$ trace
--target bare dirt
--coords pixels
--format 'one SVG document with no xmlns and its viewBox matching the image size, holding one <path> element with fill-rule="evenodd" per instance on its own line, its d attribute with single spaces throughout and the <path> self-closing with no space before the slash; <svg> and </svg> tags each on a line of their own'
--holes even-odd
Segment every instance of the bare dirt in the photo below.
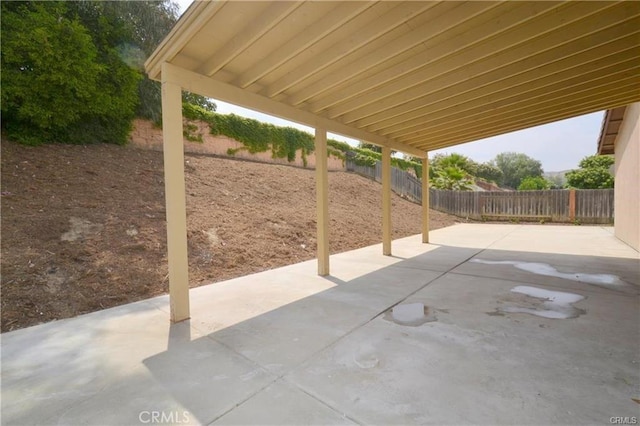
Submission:
<svg viewBox="0 0 640 426">
<path fill-rule="evenodd" d="M 28 147 L 3 140 L 1 151 L 2 216 L 1 267 L 1 327 L 3 332 L 140 300 L 168 292 L 163 168 L 162 153 L 134 148 L 105 145 L 80 146 L 56 145 Z M 315 184 L 313 171 L 291 167 L 192 155 L 185 156 L 190 283 L 192 287 L 245 275 L 314 258 L 316 249 Z M 381 242 L 381 193 L 379 184 L 354 174 L 330 172 L 330 247 L 333 254 Z M 393 194 L 393 238 L 420 233 L 420 206 Z M 451 225 L 460 219 L 435 211 L 431 211 L 431 230 Z"/>
</svg>

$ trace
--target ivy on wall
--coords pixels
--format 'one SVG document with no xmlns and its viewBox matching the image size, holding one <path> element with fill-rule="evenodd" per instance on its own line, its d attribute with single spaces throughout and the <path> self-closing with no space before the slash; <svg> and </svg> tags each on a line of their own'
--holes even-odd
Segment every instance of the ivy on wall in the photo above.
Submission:
<svg viewBox="0 0 640 426">
<path fill-rule="evenodd" d="M 208 111 L 196 105 L 185 103 L 183 107 L 183 116 L 190 120 L 200 120 L 209 123 L 211 135 L 223 135 L 236 140 L 244 145 L 244 149 L 251 153 L 266 152 L 270 150 L 273 158 L 286 158 L 291 162 L 295 161 L 297 151 L 300 150 L 304 164 L 306 165 L 306 156 L 314 151 L 314 138 L 309 134 L 291 127 L 282 127 L 231 114 L 226 115 Z M 229 150 L 228 154 L 234 155 L 239 149 Z"/>
<path fill-rule="evenodd" d="M 350 151 L 354 152 L 353 161 L 358 165 L 374 167 L 379 160 L 381 162 L 382 154 L 365 148 L 350 147 Z M 402 170 L 406 171 L 410 169 L 413 169 L 417 177 L 421 179 L 422 173 L 422 165 L 421 163 L 400 158 L 392 157 L 391 160 L 391 165 Z"/>
<path fill-rule="evenodd" d="M 195 142 L 204 143 L 203 138 L 201 134 L 197 133 L 198 127 L 199 126 L 189 123 L 187 123 L 187 124 L 183 126 L 183 135 L 188 141 Z"/>
<path fill-rule="evenodd" d="M 270 150 L 273 158 L 286 158 L 290 162 L 295 161 L 297 151 L 300 150 L 303 162 L 306 167 L 306 156 L 315 150 L 314 137 L 309 133 L 290 127 L 282 127 L 231 114 L 219 114 L 189 103 L 183 103 L 183 116 L 190 120 L 200 120 L 209 124 L 211 135 L 223 135 L 236 140 L 244 145 L 241 149 L 229 149 L 227 153 L 232 156 L 240 150 L 245 150 L 251 153 L 266 152 Z M 381 158 L 381 154 L 367 149 L 353 147 L 347 143 L 329 139 L 327 143 L 327 154 L 345 161 L 348 153 L 356 164 L 366 166 L 374 166 Z M 393 157 L 391 161 L 393 166 L 406 171 L 411 168 L 415 170 L 417 177 L 421 176 L 422 167 L 420 163 Z"/>
</svg>

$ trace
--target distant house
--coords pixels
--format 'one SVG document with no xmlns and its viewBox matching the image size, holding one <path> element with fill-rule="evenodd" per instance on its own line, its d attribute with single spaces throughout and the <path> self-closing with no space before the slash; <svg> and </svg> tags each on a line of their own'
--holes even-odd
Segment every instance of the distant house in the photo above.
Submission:
<svg viewBox="0 0 640 426">
<path fill-rule="evenodd" d="M 615 160 L 615 236 L 640 252 L 640 101 L 626 106 L 607 110 L 604 118 L 598 143 L 598 154 L 614 154 Z"/>
</svg>

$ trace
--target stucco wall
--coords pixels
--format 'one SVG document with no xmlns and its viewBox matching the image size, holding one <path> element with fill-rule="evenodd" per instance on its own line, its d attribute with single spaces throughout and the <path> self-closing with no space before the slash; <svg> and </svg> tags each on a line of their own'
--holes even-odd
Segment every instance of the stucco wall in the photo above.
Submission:
<svg viewBox="0 0 640 426">
<path fill-rule="evenodd" d="M 272 158 L 271 151 L 253 154 L 241 149 L 232 156 L 227 155 L 227 150 L 242 148 L 243 144 L 233 139 L 223 136 L 215 136 L 210 134 L 208 124 L 204 122 L 197 122 L 189 121 L 189 123 L 198 126 L 197 130 L 190 131 L 191 135 L 201 135 L 204 142 L 194 142 L 184 139 L 185 153 L 193 153 L 210 154 L 235 158 L 241 158 L 256 161 L 305 167 L 299 150 L 294 161 L 290 162 L 285 158 Z M 130 137 L 132 144 L 141 147 L 161 151 L 163 146 L 162 129 L 155 127 L 151 121 L 136 119 Z M 328 159 L 328 169 L 345 171 L 345 166 L 341 159 L 331 156 Z M 307 156 L 307 168 L 315 168 L 316 161 L 315 152 Z"/>
<path fill-rule="evenodd" d="M 621 128 L 615 144 L 615 236 L 640 252 L 640 103 L 634 103 L 627 108 Z"/>
</svg>

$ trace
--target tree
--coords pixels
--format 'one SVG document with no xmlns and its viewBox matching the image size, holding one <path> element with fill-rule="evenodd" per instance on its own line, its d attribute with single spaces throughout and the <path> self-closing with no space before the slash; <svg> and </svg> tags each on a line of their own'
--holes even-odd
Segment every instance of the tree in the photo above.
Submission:
<svg viewBox="0 0 640 426">
<path fill-rule="evenodd" d="M 614 185 L 614 176 L 610 173 L 609 168 L 613 165 L 615 160 L 609 156 L 604 156 L 594 155 L 583 158 L 579 164 L 579 169 L 570 171 L 566 173 L 566 177 L 568 185 L 575 188 L 584 189 L 597 189 L 612 188 Z"/>
<path fill-rule="evenodd" d="M 210 99 L 206 97 L 192 93 L 187 91 L 182 91 L 182 97 L 183 103 L 187 103 L 198 106 L 209 112 L 215 112 L 218 106 Z"/>
<path fill-rule="evenodd" d="M 429 168 L 429 179 L 435 179 L 438 177 L 439 173 L 450 167 L 461 170 L 465 173 L 465 177 L 468 175 L 474 175 L 477 164 L 467 157 L 457 153 L 452 153 L 450 154 L 436 154 L 430 159 Z M 443 173 L 447 176 L 447 171 Z"/>
<path fill-rule="evenodd" d="M 534 177 L 529 176 L 522 179 L 520 184 L 517 189 L 520 191 L 527 190 L 543 190 L 550 189 L 551 185 L 549 181 L 548 181 L 542 177 L 538 176 Z"/>
<path fill-rule="evenodd" d="M 34 2 L 20 3 L 2 2 L 2 17 L 1 26 L 2 40 L 1 63 L 2 68 L 1 87 L 3 126 L 7 129 L 9 136 L 18 141 L 31 144 L 52 141 L 79 143 L 93 142 L 98 140 L 125 144 L 137 102 L 135 90 L 139 76 L 135 71 L 130 69 L 109 51 L 101 56 L 86 28 L 77 19 L 65 16 L 67 4 L 62 2 Z"/>
<path fill-rule="evenodd" d="M 63 142 L 74 143 L 108 142 L 122 144 L 127 142 L 133 119 L 136 115 L 157 121 L 161 120 L 161 93 L 159 84 L 148 79 L 144 74 L 143 63 L 169 31 L 177 20 L 177 5 L 167 0 L 157 1 L 113 1 L 99 2 L 82 0 L 75 2 L 2 2 L 2 72 L 1 81 L 3 126 L 11 138 L 23 143 Z M 210 99 L 184 91 L 182 99 L 213 112 L 216 106 Z"/>
<path fill-rule="evenodd" d="M 449 190 L 468 191 L 472 189 L 473 181 L 468 177 L 466 172 L 459 167 L 455 166 L 445 166 L 447 167 L 437 169 L 435 173 L 435 177 L 432 182 L 432 187 L 443 190 Z"/>
<path fill-rule="evenodd" d="M 499 168 L 494 165 L 490 163 L 481 163 L 477 165 L 476 173 L 476 177 L 483 179 L 487 181 L 491 181 L 497 183 L 501 182 L 503 179 L 503 172 Z"/>
<path fill-rule="evenodd" d="M 431 161 L 431 166 L 434 170 L 444 169 L 448 167 L 456 167 L 474 176 L 476 173 L 478 164 L 472 160 L 465 156 L 457 153 L 453 153 L 449 154 L 436 154 Z"/>
<path fill-rule="evenodd" d="M 168 0 L 156 1 L 110 1 L 100 2 L 83 0 L 76 2 L 69 2 L 70 13 L 77 15 L 82 23 L 86 26 L 101 51 L 115 50 L 123 62 L 143 74 L 137 88 L 138 96 L 140 100 L 136 112 L 137 116 L 159 122 L 161 118 L 161 93 L 160 84 L 149 79 L 144 73 L 143 64 L 176 23 L 178 18 L 178 5 Z M 214 102 L 203 96 L 183 91 L 183 102 L 199 106 L 213 113 L 217 109 Z"/>
<path fill-rule="evenodd" d="M 540 162 L 522 153 L 506 152 L 497 155 L 492 164 L 501 170 L 504 175 L 500 184 L 511 188 L 517 188 L 524 177 L 535 177 L 542 176 L 543 170 Z"/>
<path fill-rule="evenodd" d="M 588 156 L 582 159 L 579 164 L 579 167 L 583 169 L 594 168 L 603 168 L 608 169 L 615 164 L 615 160 L 612 156 L 606 155 L 591 155 L 593 156 Z"/>
</svg>

